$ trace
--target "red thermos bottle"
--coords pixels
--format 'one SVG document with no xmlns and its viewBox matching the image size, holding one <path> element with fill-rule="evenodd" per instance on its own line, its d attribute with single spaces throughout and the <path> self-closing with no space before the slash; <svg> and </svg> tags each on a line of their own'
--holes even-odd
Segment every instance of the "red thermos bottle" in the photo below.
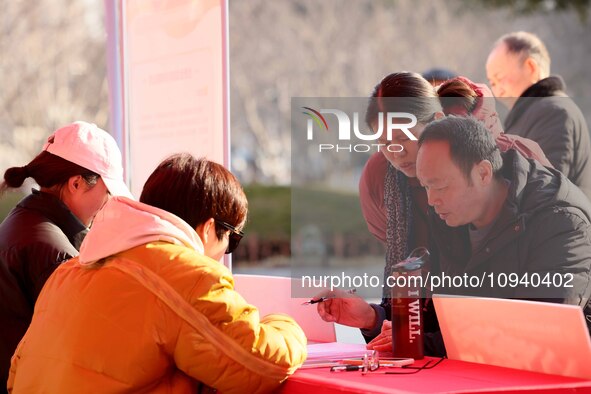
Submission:
<svg viewBox="0 0 591 394">
<path fill-rule="evenodd" d="M 394 265 L 391 279 L 391 296 L 393 355 L 397 357 L 420 359 L 424 358 L 422 300 L 422 283 L 421 279 L 424 265 L 428 262 L 429 254 L 427 248 L 421 247 L 412 251 L 408 258 Z"/>
</svg>

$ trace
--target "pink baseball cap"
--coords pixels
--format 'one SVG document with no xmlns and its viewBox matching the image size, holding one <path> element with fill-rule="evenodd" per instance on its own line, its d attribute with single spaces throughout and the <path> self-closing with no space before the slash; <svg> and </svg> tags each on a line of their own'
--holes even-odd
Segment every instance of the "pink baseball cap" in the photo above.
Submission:
<svg viewBox="0 0 591 394">
<path fill-rule="evenodd" d="M 78 121 L 57 130 L 49 137 L 43 149 L 48 152 L 83 167 L 100 175 L 111 195 L 133 198 L 123 179 L 122 155 L 116 142 L 110 134 L 93 124 L 82 121 Z"/>
</svg>

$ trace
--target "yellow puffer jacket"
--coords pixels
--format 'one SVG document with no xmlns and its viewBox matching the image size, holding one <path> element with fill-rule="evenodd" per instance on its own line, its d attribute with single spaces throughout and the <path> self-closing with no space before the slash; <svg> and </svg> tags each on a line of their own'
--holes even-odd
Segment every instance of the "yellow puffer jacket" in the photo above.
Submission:
<svg viewBox="0 0 591 394">
<path fill-rule="evenodd" d="M 8 386 L 15 393 L 196 393 L 201 383 L 226 393 L 245 393 L 268 392 L 275 388 L 306 359 L 306 339 L 301 329 L 289 316 L 270 315 L 260 319 L 256 307 L 248 304 L 233 288 L 233 280 L 229 271 L 221 264 L 184 245 L 167 242 L 155 241 L 133 247 L 90 265 L 82 265 L 77 257 L 59 267 L 46 283 L 37 302 L 32 323 L 13 357 Z"/>
</svg>

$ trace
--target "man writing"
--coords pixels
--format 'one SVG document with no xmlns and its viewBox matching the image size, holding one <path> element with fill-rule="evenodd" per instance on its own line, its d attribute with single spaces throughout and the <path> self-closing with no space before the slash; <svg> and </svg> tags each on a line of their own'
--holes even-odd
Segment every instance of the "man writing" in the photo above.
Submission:
<svg viewBox="0 0 591 394">
<path fill-rule="evenodd" d="M 434 211 L 430 218 L 432 234 L 437 246 L 440 270 L 450 275 L 478 275 L 484 272 L 497 273 L 536 274 L 540 276 L 557 273 L 573 277 L 572 287 L 558 286 L 524 286 L 496 288 L 487 295 L 515 298 L 548 299 L 571 304 L 586 306 L 591 292 L 590 280 L 591 254 L 591 204 L 576 186 L 555 170 L 546 168 L 512 150 L 502 156 L 491 137 L 480 123 L 472 119 L 449 117 L 428 127 L 420 138 L 417 162 L 417 176 L 427 191 L 428 202 Z"/>
<path fill-rule="evenodd" d="M 569 286 L 549 284 L 509 287 L 457 288 L 450 290 L 456 293 L 566 303 L 581 306 L 591 327 L 591 204 L 578 188 L 559 172 L 542 166 L 534 160 L 528 160 L 511 149 L 502 156 L 491 136 L 480 122 L 469 118 L 460 118 L 451 116 L 428 124 L 419 140 L 419 150 L 417 160 L 417 176 L 427 191 L 428 202 L 432 209 L 429 220 L 440 270 L 449 276 L 480 275 L 484 272 L 494 275 L 515 273 L 520 277 L 535 275 L 542 277 L 560 275 L 569 280 Z M 351 316 L 345 316 L 347 311 L 354 315 L 356 304 L 352 298 L 338 298 L 323 306 L 326 316 L 335 316 L 337 321 L 354 322 Z M 385 323 L 382 333 L 367 346 L 379 350 L 391 350 L 391 324 Z M 441 341 L 441 336 L 425 336 L 426 349 L 438 347 L 429 342 Z"/>
</svg>

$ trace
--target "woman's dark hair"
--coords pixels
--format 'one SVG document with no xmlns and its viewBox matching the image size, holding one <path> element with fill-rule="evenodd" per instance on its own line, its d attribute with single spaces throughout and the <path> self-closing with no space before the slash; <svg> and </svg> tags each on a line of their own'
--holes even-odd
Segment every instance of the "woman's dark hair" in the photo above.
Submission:
<svg viewBox="0 0 591 394">
<path fill-rule="evenodd" d="M 370 126 L 378 117 L 378 112 L 405 112 L 413 114 L 419 122 L 424 123 L 430 122 L 436 112 L 440 112 L 441 108 L 438 97 L 433 86 L 418 73 L 410 72 L 397 72 L 384 77 L 381 82 L 376 85 L 371 95 L 365 117 L 366 123 Z M 398 98 L 396 99 L 386 99 L 388 98 Z"/>
<path fill-rule="evenodd" d="M 4 174 L 4 181 L 0 186 L 0 195 L 8 188 L 16 188 L 21 186 L 26 178 L 30 177 L 34 179 L 38 185 L 45 188 L 49 188 L 66 183 L 70 177 L 80 175 L 90 186 L 95 185 L 100 176 L 92 171 L 87 169 L 46 151 L 42 151 L 27 165 L 20 167 L 12 167 L 7 169 Z"/>
<path fill-rule="evenodd" d="M 139 201 L 175 214 L 194 228 L 211 218 L 216 219 L 216 236 L 220 239 L 227 230 L 217 223 L 217 221 L 225 222 L 235 227 L 240 228 L 246 220 L 248 206 L 246 197 L 240 184 L 233 174 L 221 165 L 203 158 L 198 159 L 187 153 L 172 155 L 160 163 L 145 183 Z"/>
<path fill-rule="evenodd" d="M 466 82 L 458 78 L 456 78 L 445 82 L 438 87 L 437 92 L 440 99 L 443 111 L 447 116 L 452 113 L 457 114 L 464 114 L 468 115 L 472 113 L 477 106 L 479 97 L 475 90 Z"/>
</svg>

